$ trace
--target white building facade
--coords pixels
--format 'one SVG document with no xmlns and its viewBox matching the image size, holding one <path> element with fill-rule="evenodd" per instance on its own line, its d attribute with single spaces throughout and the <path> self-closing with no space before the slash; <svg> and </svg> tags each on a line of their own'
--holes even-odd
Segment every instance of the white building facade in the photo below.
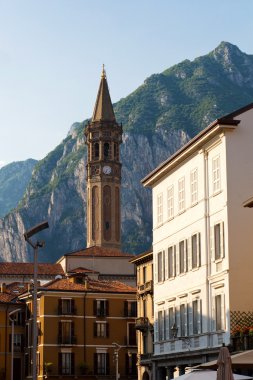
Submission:
<svg viewBox="0 0 253 380">
<path fill-rule="evenodd" d="M 253 282 L 252 270 L 253 264 L 252 248 L 253 244 L 252 217 L 250 210 L 243 208 L 243 202 L 252 195 L 253 185 L 253 103 L 246 107 L 215 121 L 160 166 L 143 179 L 143 185 L 152 187 L 153 201 L 153 239 L 154 285 L 154 378 L 172 378 L 175 367 L 179 367 L 179 373 L 183 374 L 186 366 L 191 366 L 217 357 L 217 352 L 222 344 L 229 345 L 231 341 L 231 330 L 236 319 L 246 313 L 251 315 L 253 310 L 253 300 L 252 296 Z"/>
</svg>

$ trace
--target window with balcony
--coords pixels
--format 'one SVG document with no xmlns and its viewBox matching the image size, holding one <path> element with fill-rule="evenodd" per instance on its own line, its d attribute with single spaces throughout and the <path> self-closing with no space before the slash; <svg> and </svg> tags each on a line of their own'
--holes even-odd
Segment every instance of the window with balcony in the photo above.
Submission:
<svg viewBox="0 0 253 380">
<path fill-rule="evenodd" d="M 158 310 L 158 339 L 159 341 L 163 341 L 165 338 L 165 317 L 164 310 L 160 310 L 159 312 Z"/>
<path fill-rule="evenodd" d="M 14 334 L 13 339 L 13 346 L 14 352 L 22 352 L 22 351 L 24 347 L 24 335 L 22 334 Z M 12 334 L 9 334 L 9 350 L 11 353 L 12 338 Z"/>
<path fill-rule="evenodd" d="M 105 322 L 95 322 L 94 325 L 94 336 L 96 337 L 100 337 L 104 338 L 109 337 L 109 324 Z"/>
<path fill-rule="evenodd" d="M 215 295 L 213 302 L 214 311 L 214 315 L 215 321 L 214 320 L 215 329 L 213 329 L 217 331 L 226 329 L 225 328 L 225 311 L 224 307 L 225 299 L 224 294 L 217 294 L 219 295 Z"/>
<path fill-rule="evenodd" d="M 185 211 L 185 179 L 183 176 L 178 182 L 178 203 L 179 213 Z"/>
<path fill-rule="evenodd" d="M 213 192 L 214 194 L 220 191 L 221 187 L 220 167 L 220 157 L 219 155 L 215 157 L 214 157 L 212 161 L 212 174 L 213 188 Z"/>
<path fill-rule="evenodd" d="M 58 370 L 60 375 L 74 375 L 75 373 L 74 353 L 68 352 L 62 352 L 58 354 Z"/>
<path fill-rule="evenodd" d="M 168 336 L 170 339 L 173 338 L 173 334 L 171 329 L 172 329 L 173 326 L 176 322 L 175 308 L 174 307 L 170 307 L 168 310 L 168 318 L 169 322 L 168 327 Z"/>
<path fill-rule="evenodd" d="M 169 219 L 173 218 L 174 214 L 174 188 L 172 184 L 167 190 L 167 207 L 168 219 Z"/>
<path fill-rule="evenodd" d="M 94 315 L 100 317 L 104 317 L 109 315 L 109 305 L 108 300 L 102 299 L 96 299 L 98 300 L 94 300 Z"/>
<path fill-rule="evenodd" d="M 201 300 L 199 299 L 195 299 L 197 300 L 193 300 L 192 305 L 192 333 L 195 334 L 200 334 L 202 330 L 202 317 L 201 304 Z"/>
</svg>

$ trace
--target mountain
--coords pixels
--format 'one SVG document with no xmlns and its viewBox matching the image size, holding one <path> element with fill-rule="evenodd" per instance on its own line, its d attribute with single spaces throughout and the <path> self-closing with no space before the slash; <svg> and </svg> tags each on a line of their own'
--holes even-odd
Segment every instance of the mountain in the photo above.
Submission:
<svg viewBox="0 0 253 380">
<path fill-rule="evenodd" d="M 30 179 L 31 179 L 32 171 L 37 161 L 32 159 L 29 159 L 24 161 L 11 163 L 5 166 L 0 169 L 0 217 L 4 217 L 10 210 L 15 208 L 18 204 L 24 193 L 24 191 L 27 186 Z"/>
<path fill-rule="evenodd" d="M 186 60 L 166 70 L 162 73 L 152 75 L 134 92 L 114 105 L 117 121 L 123 123 L 124 133 L 121 149 L 122 173 L 122 220 L 123 250 L 138 253 L 150 247 L 152 240 L 152 203 L 150 190 L 142 187 L 140 181 L 143 177 L 216 118 L 243 106 L 253 101 L 253 56 L 241 52 L 236 46 L 223 41 L 218 47 L 208 54 L 192 61 Z M 40 255 L 40 261 L 54 261 L 65 253 L 82 248 L 86 246 L 86 188 L 85 179 L 86 149 L 83 133 L 85 122 L 74 124 L 65 140 L 43 159 L 36 164 L 31 179 L 17 208 L 0 220 L 0 254 L 2 260 L 13 261 L 32 260 L 32 255 L 23 239 L 24 230 L 43 220 L 49 220 L 50 229 L 43 232 L 47 245 Z"/>
</svg>

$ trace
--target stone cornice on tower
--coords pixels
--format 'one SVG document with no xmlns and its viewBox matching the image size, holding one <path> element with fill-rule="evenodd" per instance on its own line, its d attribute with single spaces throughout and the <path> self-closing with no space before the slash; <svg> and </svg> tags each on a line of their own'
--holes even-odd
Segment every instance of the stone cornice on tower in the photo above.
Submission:
<svg viewBox="0 0 253 380">
<path fill-rule="evenodd" d="M 92 118 L 92 122 L 104 121 L 108 121 L 115 122 L 115 116 L 111 100 L 107 82 L 104 66 L 103 67 L 100 84 L 98 92 L 94 110 Z"/>
</svg>

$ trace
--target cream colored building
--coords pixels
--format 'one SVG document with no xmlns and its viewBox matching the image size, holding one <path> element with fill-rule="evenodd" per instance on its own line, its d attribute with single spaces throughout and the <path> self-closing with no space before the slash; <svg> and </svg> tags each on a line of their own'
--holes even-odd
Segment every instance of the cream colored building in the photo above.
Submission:
<svg viewBox="0 0 253 380">
<path fill-rule="evenodd" d="M 136 266 L 137 286 L 137 312 L 136 327 L 137 333 L 138 355 L 137 367 L 138 369 L 138 380 L 150 380 L 152 377 L 152 366 L 153 344 L 153 325 L 154 321 L 153 304 L 153 255 L 152 251 L 149 251 L 136 256 L 136 257 L 130 261 Z"/>
<path fill-rule="evenodd" d="M 152 188 L 153 200 L 153 248 L 154 270 L 154 303 L 155 319 L 154 352 L 155 378 L 163 378 L 167 374 L 172 379 L 174 368 L 179 368 L 180 374 L 184 373 L 185 368 L 217 357 L 217 352 L 222 344 L 230 344 L 232 326 L 246 314 L 253 316 L 253 301 L 252 297 L 253 281 L 252 271 L 253 261 L 252 251 L 253 241 L 251 211 L 243 207 L 243 202 L 252 196 L 253 182 L 252 168 L 253 156 L 253 103 L 243 108 L 215 121 L 147 176 L 143 181 L 144 186 Z"/>
</svg>

